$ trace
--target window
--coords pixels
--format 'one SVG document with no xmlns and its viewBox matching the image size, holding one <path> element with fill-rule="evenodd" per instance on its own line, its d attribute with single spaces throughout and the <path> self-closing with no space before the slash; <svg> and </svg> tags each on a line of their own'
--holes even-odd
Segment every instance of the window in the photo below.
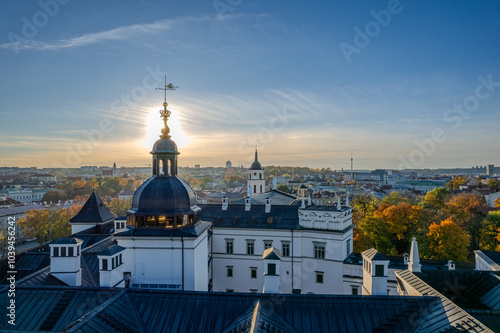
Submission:
<svg viewBox="0 0 500 333">
<path fill-rule="evenodd" d="M 268 266 L 268 275 L 276 275 L 276 264 L 272 263 L 269 263 Z"/>
<path fill-rule="evenodd" d="M 357 286 L 351 286 L 351 291 L 352 295 L 359 295 L 359 287 Z"/>
<path fill-rule="evenodd" d="M 384 265 L 375 265 L 375 276 L 384 276 Z"/>
<path fill-rule="evenodd" d="M 258 268 L 254 267 L 249 268 L 251 269 L 251 278 L 257 278 L 257 269 Z"/>
<path fill-rule="evenodd" d="M 314 258 L 319 259 L 325 259 L 325 244 L 323 243 L 315 243 L 314 246 Z"/>
<path fill-rule="evenodd" d="M 74 255 L 74 253 L 73 255 L 74 251 L 73 247 L 69 247 L 68 250 L 68 255 L 69 257 L 73 257 Z"/>
<path fill-rule="evenodd" d="M 108 271 L 108 261 L 107 259 L 103 259 L 102 262 L 102 270 L 106 271 L 107 269 Z"/>
<path fill-rule="evenodd" d="M 351 241 L 349 238 L 346 242 L 346 256 L 349 256 L 351 252 Z"/>
<path fill-rule="evenodd" d="M 77 245 L 77 256 L 81 255 L 80 254 L 80 247 L 81 246 Z"/>
<path fill-rule="evenodd" d="M 282 242 L 282 256 L 285 257 L 289 257 L 290 255 L 290 242 Z"/>
<path fill-rule="evenodd" d="M 66 257 L 66 247 L 61 247 L 61 257 Z"/>
<path fill-rule="evenodd" d="M 267 249 L 272 247 L 272 245 L 273 241 L 271 240 L 264 240 L 264 250 L 268 250 Z"/>
<path fill-rule="evenodd" d="M 53 250 L 53 255 L 54 257 L 58 257 L 59 255 L 59 249 L 58 247 L 54 247 Z"/>
<path fill-rule="evenodd" d="M 227 268 L 227 277 L 233 277 L 233 266 L 226 266 Z"/>
<path fill-rule="evenodd" d="M 233 254 L 233 249 L 234 241 L 231 239 L 226 239 L 226 253 L 229 254 Z"/>
<path fill-rule="evenodd" d="M 254 193 L 257 193 L 257 188 L 255 184 L 254 187 Z"/>
<path fill-rule="evenodd" d="M 247 240 L 247 254 L 249 255 L 253 255 L 254 253 L 254 240 Z"/>
<path fill-rule="evenodd" d="M 323 284 L 324 282 L 324 272 L 316 272 L 316 283 L 319 283 Z"/>
<path fill-rule="evenodd" d="M 122 263 L 123 265 L 122 254 L 119 254 L 119 262 L 120 266 Z"/>
<path fill-rule="evenodd" d="M 234 291 L 234 289 L 227 289 L 225 290 L 229 293 L 233 293 Z"/>
<path fill-rule="evenodd" d="M 252 293 L 256 293 L 259 291 L 256 289 L 250 289 L 250 292 Z"/>
</svg>

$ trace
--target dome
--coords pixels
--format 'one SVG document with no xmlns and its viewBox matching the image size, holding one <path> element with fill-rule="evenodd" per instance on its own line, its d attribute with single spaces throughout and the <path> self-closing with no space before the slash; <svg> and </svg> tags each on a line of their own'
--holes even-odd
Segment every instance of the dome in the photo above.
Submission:
<svg viewBox="0 0 500 333">
<path fill-rule="evenodd" d="M 307 187 L 303 184 L 298 187 L 301 189 L 307 189 Z"/>
<path fill-rule="evenodd" d="M 176 143 L 172 140 L 168 138 L 161 138 L 154 143 L 151 153 L 178 153 L 177 147 Z"/>
<path fill-rule="evenodd" d="M 260 162 L 256 161 L 254 161 L 251 166 L 250 169 L 251 170 L 263 170 L 261 165 Z"/>
<path fill-rule="evenodd" d="M 142 215 L 160 215 L 171 216 L 196 213 L 199 209 L 196 205 L 196 197 L 195 193 L 190 186 L 177 176 L 169 176 L 167 177 L 151 177 L 138 188 L 133 197 L 132 206 L 129 212 L 137 216 Z"/>
</svg>

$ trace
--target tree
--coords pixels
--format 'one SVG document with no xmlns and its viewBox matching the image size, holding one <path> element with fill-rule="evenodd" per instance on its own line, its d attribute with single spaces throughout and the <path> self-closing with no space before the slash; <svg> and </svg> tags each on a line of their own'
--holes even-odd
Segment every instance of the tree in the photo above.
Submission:
<svg viewBox="0 0 500 333">
<path fill-rule="evenodd" d="M 353 198 L 353 223 L 356 224 L 364 218 L 373 216 L 374 211 L 377 209 L 379 201 L 377 198 L 372 196 L 368 194 L 363 193 L 363 194 L 357 196 Z"/>
<path fill-rule="evenodd" d="M 384 204 L 395 205 L 395 206 L 403 202 L 408 203 L 410 202 L 409 198 L 406 197 L 400 194 L 399 192 L 394 191 L 390 193 L 389 196 L 384 197 L 381 202 L 382 203 Z"/>
<path fill-rule="evenodd" d="M 64 201 L 68 199 L 68 195 L 63 192 L 56 190 L 52 190 L 45 193 L 40 201 L 49 203 L 51 202 L 56 203 L 59 201 Z"/>
<path fill-rule="evenodd" d="M 431 191 L 427 192 L 425 196 L 425 203 L 436 209 L 440 209 L 444 207 L 446 201 L 450 196 L 451 194 L 446 188 L 442 187 L 440 188 L 436 188 Z"/>
<path fill-rule="evenodd" d="M 498 199 L 495 199 L 494 204 L 494 206 L 500 208 L 500 198 L 496 198 Z"/>
<path fill-rule="evenodd" d="M 470 236 L 458 225 L 450 218 L 448 218 L 439 224 L 433 223 L 429 226 L 429 231 L 427 234 L 429 244 L 428 246 L 428 250 L 431 255 L 431 259 L 446 260 L 463 261 L 467 260 L 468 248 L 470 241 Z"/>
<path fill-rule="evenodd" d="M 132 198 L 127 200 L 123 199 L 113 198 L 109 204 L 105 203 L 108 207 L 112 213 L 113 213 L 119 217 L 122 216 L 126 216 L 127 212 L 131 207 L 132 202 Z"/>
<path fill-rule="evenodd" d="M 459 190 L 460 188 L 460 186 L 464 185 L 468 182 L 461 176 L 458 176 L 454 178 L 449 182 L 445 185 L 451 190 Z"/>
<path fill-rule="evenodd" d="M 445 203 L 444 210 L 449 213 L 450 217 L 452 217 L 454 221 L 470 235 L 471 239 L 471 244 L 474 249 L 479 248 L 479 242 L 481 226 L 483 220 L 485 216 L 479 209 L 486 206 L 484 200 L 477 196 L 472 194 L 459 194 L 452 197 Z"/>
<path fill-rule="evenodd" d="M 393 235 L 394 246 L 399 254 L 404 253 L 411 240 L 411 238 L 415 236 L 419 228 L 421 228 L 425 225 L 424 220 L 425 213 L 423 209 L 405 202 L 402 202 L 397 205 L 393 205 L 383 204 L 379 206 L 378 210 L 374 212 L 374 217 L 378 217 L 382 219 L 386 225 L 387 231 Z"/>
<path fill-rule="evenodd" d="M 383 254 L 388 255 L 396 255 L 398 252 L 394 244 L 397 238 L 390 231 L 387 224 L 381 217 L 367 217 L 360 221 L 358 226 L 355 228 L 358 228 L 354 242 L 356 250 L 362 251 L 373 247 Z"/>
<path fill-rule="evenodd" d="M 290 190 L 287 185 L 281 184 L 282 185 L 277 185 L 277 190 L 285 193 L 290 193 Z"/>
<path fill-rule="evenodd" d="M 489 188 L 496 192 L 500 191 L 500 180 L 496 179 L 488 179 L 487 184 Z"/>
<path fill-rule="evenodd" d="M 481 229 L 480 240 L 480 250 L 496 251 L 500 251 L 500 243 L 498 239 L 497 240 L 498 235 L 498 231 L 497 231 L 500 227 L 500 211 L 493 211 L 488 214 L 483 222 L 483 225 Z"/>
<path fill-rule="evenodd" d="M 71 217 L 69 211 L 65 208 L 58 210 L 53 209 L 35 210 L 30 210 L 21 218 L 17 222 L 23 231 L 24 235 L 28 238 L 36 237 L 39 243 L 43 244 L 49 241 L 49 239 L 55 239 L 68 236 L 71 234 L 71 229 L 68 222 Z"/>
</svg>

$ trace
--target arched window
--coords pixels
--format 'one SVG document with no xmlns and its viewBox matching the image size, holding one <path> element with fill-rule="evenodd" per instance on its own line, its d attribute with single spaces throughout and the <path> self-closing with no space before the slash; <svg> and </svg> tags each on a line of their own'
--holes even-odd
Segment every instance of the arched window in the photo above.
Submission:
<svg viewBox="0 0 500 333">
<path fill-rule="evenodd" d="M 256 189 L 257 189 L 256 185 L 254 185 L 254 193 L 257 193 Z"/>
<path fill-rule="evenodd" d="M 263 193 L 262 185 L 260 185 L 260 193 Z"/>
<path fill-rule="evenodd" d="M 259 174 L 259 179 L 262 179 L 262 173 Z"/>
</svg>

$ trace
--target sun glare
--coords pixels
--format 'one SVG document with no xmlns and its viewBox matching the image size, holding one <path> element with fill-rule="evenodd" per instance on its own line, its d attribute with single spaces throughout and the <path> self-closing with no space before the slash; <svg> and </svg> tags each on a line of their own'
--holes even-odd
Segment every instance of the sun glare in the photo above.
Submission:
<svg viewBox="0 0 500 333">
<path fill-rule="evenodd" d="M 153 108 L 149 110 L 148 115 L 145 120 L 146 135 L 141 144 L 145 147 L 151 148 L 158 139 L 161 134 L 161 130 L 164 125 L 163 121 L 160 117 L 159 108 Z M 179 149 L 186 147 L 189 142 L 189 137 L 185 135 L 181 127 L 180 120 L 178 114 L 172 109 L 172 114 L 168 121 L 168 125 L 170 129 L 170 134 L 173 141 L 175 141 Z"/>
</svg>

